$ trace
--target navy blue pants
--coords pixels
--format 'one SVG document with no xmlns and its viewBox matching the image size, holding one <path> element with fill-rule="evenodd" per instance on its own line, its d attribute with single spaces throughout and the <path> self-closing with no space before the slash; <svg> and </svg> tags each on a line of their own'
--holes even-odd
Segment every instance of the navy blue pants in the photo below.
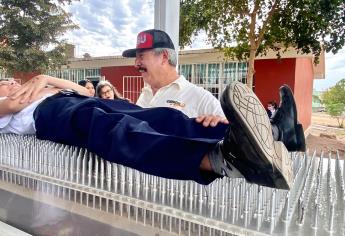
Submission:
<svg viewBox="0 0 345 236">
<path fill-rule="evenodd" d="M 176 179 L 193 180 L 202 184 L 208 184 L 219 176 L 210 172 L 201 172 L 199 167 L 202 159 L 224 135 L 227 125 L 221 124 L 214 128 L 210 127 L 206 128 L 177 110 L 170 108 L 143 108 L 121 100 L 107 100 L 96 98 L 90 98 L 75 94 L 68 95 L 58 94 L 44 100 L 36 109 L 34 114 L 37 138 L 85 148 L 106 160 L 127 166 L 157 176 Z"/>
</svg>

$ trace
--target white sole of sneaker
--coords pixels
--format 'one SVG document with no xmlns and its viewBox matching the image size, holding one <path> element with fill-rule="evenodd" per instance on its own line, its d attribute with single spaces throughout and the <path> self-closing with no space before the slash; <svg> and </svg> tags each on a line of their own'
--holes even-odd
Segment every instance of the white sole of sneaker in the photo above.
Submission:
<svg viewBox="0 0 345 236">
<path fill-rule="evenodd" d="M 248 137 L 252 137 L 250 141 L 259 156 L 258 161 L 262 161 L 271 169 L 266 171 L 269 173 L 274 173 L 275 178 L 272 178 L 277 188 L 290 188 L 292 184 L 292 168 L 290 156 L 283 143 L 279 142 L 273 140 L 271 124 L 267 115 L 266 111 L 257 97 L 247 86 L 239 82 L 234 82 L 229 85 L 230 87 L 227 94 L 224 94 L 224 98 L 229 103 L 231 107 L 222 107 L 225 113 L 230 122 L 234 123 L 241 127 L 244 132 Z"/>
<path fill-rule="evenodd" d="M 281 169 L 279 170 L 283 176 L 286 182 L 286 183 L 289 187 L 289 189 L 292 187 L 294 175 L 293 177 L 293 169 L 291 157 L 288 151 L 283 143 L 279 141 L 274 141 L 274 148 L 276 152 L 277 155 L 280 156 L 281 163 L 277 163 L 277 165 L 275 162 L 275 166 L 279 166 L 279 164 Z M 283 184 L 285 183 L 279 183 L 279 182 L 275 184 L 279 186 Z"/>
</svg>

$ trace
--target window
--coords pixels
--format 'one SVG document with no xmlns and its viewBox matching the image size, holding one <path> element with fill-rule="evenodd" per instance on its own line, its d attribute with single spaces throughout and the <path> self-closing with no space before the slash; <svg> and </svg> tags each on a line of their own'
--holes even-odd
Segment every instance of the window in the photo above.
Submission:
<svg viewBox="0 0 345 236">
<path fill-rule="evenodd" d="M 192 82 L 192 66 L 194 65 L 188 64 L 190 65 L 186 64 L 188 65 L 179 65 L 179 73 L 185 77 L 188 81 Z"/>
<path fill-rule="evenodd" d="M 210 84 L 218 84 L 219 78 L 219 69 L 220 65 L 218 63 L 216 64 L 208 64 L 208 81 L 206 81 Z"/>
<path fill-rule="evenodd" d="M 247 63 L 245 62 L 228 62 L 224 64 L 224 67 L 223 71 L 225 79 L 223 83 L 227 84 L 232 81 L 239 81 L 243 83 L 246 83 L 247 67 Z"/>
<path fill-rule="evenodd" d="M 195 67 L 194 76 L 196 85 L 197 84 L 203 84 L 206 82 L 204 81 L 206 77 L 206 64 L 196 64 Z"/>
</svg>

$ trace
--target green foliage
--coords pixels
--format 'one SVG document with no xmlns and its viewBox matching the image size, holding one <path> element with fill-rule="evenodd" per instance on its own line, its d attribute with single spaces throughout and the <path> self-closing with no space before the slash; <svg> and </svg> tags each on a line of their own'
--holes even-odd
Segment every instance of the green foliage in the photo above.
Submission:
<svg viewBox="0 0 345 236">
<path fill-rule="evenodd" d="M 312 95 L 313 102 L 314 101 L 320 103 L 321 103 L 321 101 L 320 97 L 316 95 Z"/>
<path fill-rule="evenodd" d="M 323 48 L 326 52 L 332 51 L 334 54 L 345 45 L 345 0 L 288 0 L 284 1 L 274 0 L 180 0 L 181 4 L 180 21 L 180 43 L 182 47 L 191 44 L 193 37 L 202 31 L 206 32 L 209 41 L 214 47 L 224 49 L 226 56 L 230 58 L 235 58 L 241 60 L 247 60 L 250 54 L 250 50 L 254 50 L 256 55 L 266 53 L 268 49 L 276 50 L 279 57 L 280 48 L 286 48 L 292 46 L 302 53 L 313 53 L 317 60 Z"/>
<path fill-rule="evenodd" d="M 16 72 L 33 72 L 31 71 L 41 72 L 58 67 L 66 62 L 65 48 L 66 44 L 63 40 L 59 39 L 65 32 L 76 27 L 71 20 L 69 14 L 65 12 L 62 5 L 71 3 L 71 0 L 60 0 L 56 1 L 52 0 L 45 1 L 37 0 L 0 0 L 0 69 L 5 71 L 9 74 Z"/>
<path fill-rule="evenodd" d="M 322 98 L 322 103 L 325 104 L 326 110 L 328 114 L 337 119 L 339 127 L 344 127 L 345 111 L 345 79 L 342 79 L 334 86 L 330 88 L 324 93 L 322 95 L 321 100 Z"/>
</svg>

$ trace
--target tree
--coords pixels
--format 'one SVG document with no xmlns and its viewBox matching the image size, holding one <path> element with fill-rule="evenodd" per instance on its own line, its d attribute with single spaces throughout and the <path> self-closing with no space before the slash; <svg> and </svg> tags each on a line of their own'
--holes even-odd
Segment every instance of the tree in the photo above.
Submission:
<svg viewBox="0 0 345 236">
<path fill-rule="evenodd" d="M 321 97 L 323 105 L 324 104 L 325 104 L 326 110 L 327 113 L 336 118 L 338 123 L 339 127 L 344 127 L 345 111 L 345 79 L 342 79 L 334 86 L 330 88 L 325 92 L 323 93 Z"/>
<path fill-rule="evenodd" d="M 50 0 L 45 1 L 35 0 L 0 0 L 0 70 L 4 70 L 7 74 L 11 75 L 15 72 L 43 72 L 49 69 L 55 68 L 65 63 L 67 58 L 65 52 L 66 43 L 62 40 L 58 38 L 68 30 L 78 27 L 71 22 L 70 15 L 63 8 L 63 4 L 70 4 L 72 0 L 60 0 L 56 1 Z"/>
<path fill-rule="evenodd" d="M 201 31 L 205 31 L 209 40 L 214 47 L 223 50 L 226 57 L 233 59 L 244 60 L 248 60 L 247 86 L 252 87 L 252 77 L 255 72 L 254 67 L 254 58 L 260 54 L 265 54 L 267 50 L 272 49 L 276 51 L 279 58 L 281 52 L 292 46 L 302 53 L 313 53 L 315 56 L 315 62 L 318 62 L 318 57 L 323 49 L 327 52 L 331 51 L 335 54 L 345 43 L 345 0 L 233 0 L 180 0 L 180 43 L 182 47 L 191 44 L 193 36 L 198 35 Z"/>
</svg>

